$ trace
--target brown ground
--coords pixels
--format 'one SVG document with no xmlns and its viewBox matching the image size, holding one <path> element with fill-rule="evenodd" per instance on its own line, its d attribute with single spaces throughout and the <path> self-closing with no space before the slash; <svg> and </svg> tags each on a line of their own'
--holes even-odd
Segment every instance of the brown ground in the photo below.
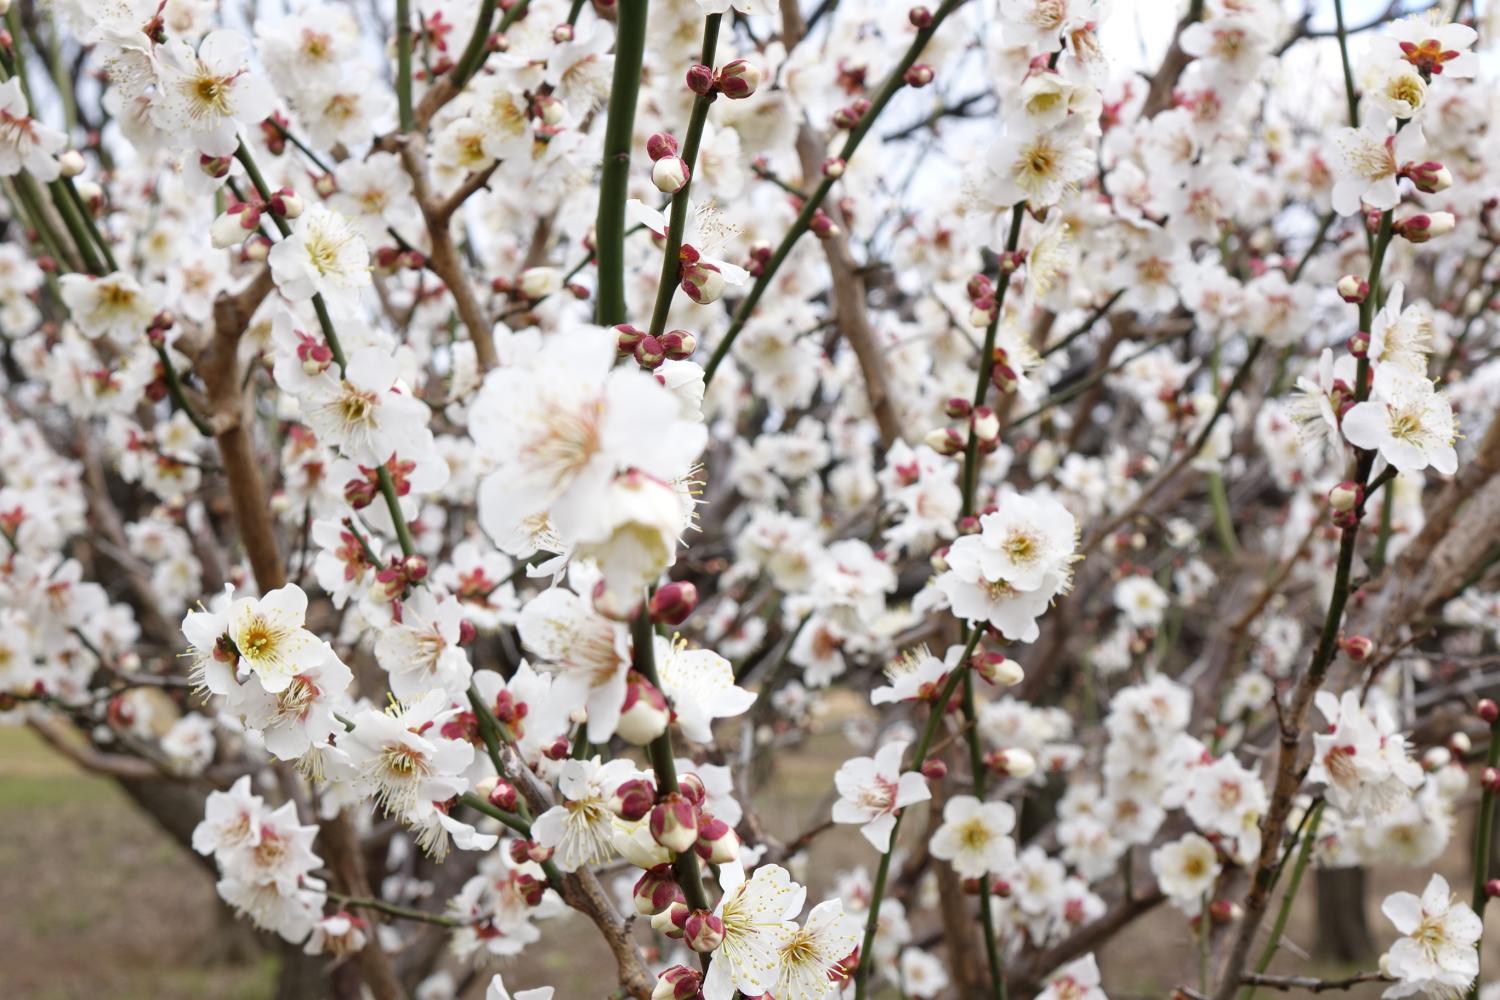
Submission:
<svg viewBox="0 0 1500 1000">
<path fill-rule="evenodd" d="M 226 940 L 244 935 L 227 934 L 209 875 L 170 841 L 108 781 L 83 774 L 48 751 L 24 730 L 0 728 L 0 949 L 0 995 L 13 1000 L 137 1000 L 269 998 L 276 976 L 275 959 L 226 955 Z M 1171 984 L 1194 979 L 1194 946 L 1186 923 L 1164 907 L 1119 938 L 1101 958 L 1112 998 L 1165 996 Z M 579 954 L 596 955 L 588 923 L 567 918 L 568 926 L 543 931 L 559 947 L 527 956 L 523 964 L 504 970 L 513 989 L 550 983 L 558 988 L 558 1000 L 592 1000 L 603 993 L 597 985 L 610 969 L 580 963 Z M 784 836 L 802 831 L 821 810 L 832 772 L 844 755 L 842 738 L 830 733 L 798 756 L 802 765 L 773 780 L 776 807 L 761 810 L 772 832 Z M 806 874 L 815 892 L 825 889 L 833 871 L 860 863 L 873 865 L 875 853 L 852 833 L 836 831 L 820 840 Z M 1369 922 L 1383 946 L 1389 936 L 1377 902 L 1396 887 L 1420 891 L 1418 872 L 1389 872 L 1369 894 Z M 1286 937 L 1293 947 L 1310 950 L 1315 937 L 1311 904 L 1298 908 Z M 1301 974 L 1335 974 L 1343 970 L 1320 967 L 1284 949 L 1278 965 Z M 1456 888 L 1465 883 L 1463 849 L 1456 844 L 1443 868 Z M 1374 986 L 1344 995 L 1366 1000 L 1380 994 Z M 1500 965 L 1500 950 L 1486 964 Z"/>
</svg>

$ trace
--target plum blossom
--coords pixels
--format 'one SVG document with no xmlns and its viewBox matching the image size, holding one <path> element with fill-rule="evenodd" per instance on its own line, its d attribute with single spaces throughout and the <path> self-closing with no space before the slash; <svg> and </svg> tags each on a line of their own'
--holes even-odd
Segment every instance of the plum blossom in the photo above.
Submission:
<svg viewBox="0 0 1500 1000">
<path fill-rule="evenodd" d="M 883 744 L 874 757 L 858 757 L 845 762 L 833 777 L 840 796 L 832 807 L 832 817 L 835 823 L 861 824 L 860 833 L 881 853 L 889 851 L 891 837 L 899 809 L 931 798 L 925 777 L 917 771 L 901 772 L 901 762 L 908 745 L 904 740 Z"/>
</svg>

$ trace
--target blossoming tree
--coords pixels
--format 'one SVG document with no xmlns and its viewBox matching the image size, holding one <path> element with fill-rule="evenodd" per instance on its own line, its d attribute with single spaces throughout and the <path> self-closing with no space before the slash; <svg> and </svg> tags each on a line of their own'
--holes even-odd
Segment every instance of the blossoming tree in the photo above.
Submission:
<svg viewBox="0 0 1500 1000">
<path fill-rule="evenodd" d="M 283 972 L 321 976 L 315 995 L 511 997 L 500 977 L 535 979 L 515 957 L 553 949 L 598 971 L 588 986 L 531 982 L 514 997 L 751 998 L 1106 998 L 1122 956 L 1111 944 L 1141 925 L 1177 966 L 1152 970 L 1177 996 L 1228 1000 L 1274 989 L 1479 997 L 1500 765 L 1496 616 L 1500 613 L 1500 260 L 1493 5 L 1445 2 L 1354 21 L 1338 0 L 1295 11 L 1274 0 L 1191 0 L 1137 54 L 1125 0 L 944 0 L 934 8 L 871 0 L 402 0 L 265 9 L 194 0 L 0 0 L 0 175 L 5 243 L 0 244 L 0 716 L 119 783 L 216 873 L 218 897 L 280 945 Z M 1379 870 L 1389 950 L 1326 979 L 1281 945 L 1322 871 Z M 805 826 L 790 825 L 777 770 L 813 775 L 826 794 Z M 811 737 L 841 730 L 843 758 L 828 764 Z"/>
</svg>

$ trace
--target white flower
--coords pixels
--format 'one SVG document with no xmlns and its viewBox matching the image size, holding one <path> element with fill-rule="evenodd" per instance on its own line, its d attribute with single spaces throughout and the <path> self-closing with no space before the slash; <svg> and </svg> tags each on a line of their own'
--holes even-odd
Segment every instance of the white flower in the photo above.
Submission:
<svg viewBox="0 0 1500 1000">
<path fill-rule="evenodd" d="M 1434 996 L 1459 996 L 1467 991 L 1479 973 L 1478 955 L 1475 946 L 1482 933 L 1482 922 L 1469 906 L 1456 900 L 1444 878 L 1434 873 L 1420 899 L 1409 892 L 1398 892 L 1387 897 L 1382 904 L 1382 911 L 1402 935 L 1382 958 L 1381 969 L 1400 980 L 1382 994 L 1391 1000 L 1419 993 Z"/>
<path fill-rule="evenodd" d="M 1139 628 L 1156 627 L 1163 621 L 1164 613 L 1170 603 L 1169 595 L 1150 577 L 1131 575 L 1117 582 L 1113 595 L 1114 603 L 1132 627 Z"/>
<path fill-rule="evenodd" d="M 476 442 L 495 460 L 496 470 L 481 483 L 479 520 L 492 539 L 509 539 L 520 522 L 545 514 L 562 545 L 607 536 L 610 489 L 618 473 L 631 468 L 667 484 L 684 479 L 707 440 L 703 425 L 680 420 L 680 406 L 674 394 L 637 367 L 614 367 L 618 343 L 614 332 L 592 327 L 549 336 L 529 364 L 499 368 L 489 373 L 473 407 L 469 429 Z"/>
<path fill-rule="evenodd" d="M 532 826 L 533 839 L 540 845 L 555 849 L 554 859 L 561 870 L 571 872 L 585 866 L 602 862 L 614 856 L 615 818 L 608 806 L 608 798 L 621 783 L 639 775 L 630 760 L 618 759 L 602 765 L 598 756 L 588 760 L 569 760 L 564 763 L 558 784 L 566 801 L 541 813 Z"/>
<path fill-rule="evenodd" d="M 1434 322 L 1431 310 L 1424 303 L 1415 303 L 1403 309 L 1404 284 L 1397 282 L 1391 288 L 1384 305 L 1372 322 L 1368 355 L 1371 364 L 1377 368 L 1384 364 L 1393 364 L 1419 375 L 1426 374 L 1434 333 Z"/>
<path fill-rule="evenodd" d="M 1315 753 L 1307 780 L 1326 783 L 1328 799 L 1338 809 L 1352 818 L 1381 816 L 1408 800 L 1424 779 L 1422 767 L 1409 757 L 1405 740 L 1397 733 L 1394 720 L 1383 709 L 1362 707 L 1358 690 L 1348 690 L 1340 697 L 1328 691 L 1318 691 L 1314 702 L 1328 723 L 1326 731 L 1314 734 Z"/>
<path fill-rule="evenodd" d="M 842 900 L 832 899 L 821 903 L 814 907 L 803 926 L 794 930 L 781 944 L 778 953 L 779 966 L 774 987 L 770 992 L 779 1000 L 821 1000 L 833 990 L 834 984 L 830 976 L 836 965 L 851 954 L 859 940 L 859 925 L 844 912 Z"/>
<path fill-rule="evenodd" d="M 262 819 L 268 812 L 261 797 L 251 793 L 251 776 L 245 775 L 236 780 L 227 792 L 211 791 L 207 797 L 204 818 L 194 829 L 191 841 L 194 850 L 205 855 L 252 846 L 259 842 Z"/>
<path fill-rule="evenodd" d="M 804 888 L 791 880 L 787 871 L 779 865 L 763 865 L 747 880 L 741 862 L 735 861 L 719 867 L 719 880 L 723 893 L 715 911 L 723 924 L 724 940 L 712 954 L 712 962 L 701 986 L 705 1000 L 730 1000 L 736 990 L 747 996 L 761 996 L 771 991 L 776 984 L 781 962 L 780 950 L 798 929 L 791 919 L 801 910 L 805 896 Z"/>
<path fill-rule="evenodd" d="M 1341 421 L 1344 437 L 1356 447 L 1378 451 L 1383 458 L 1401 472 L 1421 471 L 1429 466 L 1445 475 L 1451 475 L 1457 470 L 1457 456 L 1453 444 L 1456 437 L 1455 419 L 1448 400 L 1425 375 L 1416 374 L 1394 365 L 1382 365 L 1375 372 L 1371 398 L 1350 408 Z"/>
<path fill-rule="evenodd" d="M 489 984 L 485 996 L 485 1000 L 552 1000 L 554 993 L 554 987 L 543 987 L 519 991 L 513 994 L 507 991 L 500 974 L 495 974 Z"/>
<path fill-rule="evenodd" d="M 227 634 L 239 656 L 239 667 L 255 675 L 264 689 L 273 694 L 283 692 L 297 675 L 320 668 L 326 655 L 324 643 L 303 627 L 307 604 L 306 594 L 296 584 L 288 584 L 257 599 L 249 597 L 238 599 L 229 609 L 226 625 Z"/>
<path fill-rule="evenodd" d="M 998 500 L 998 510 L 981 517 L 979 564 L 986 579 L 1005 581 L 1017 590 L 1030 592 L 1043 588 L 1049 578 L 1067 579 L 1077 542 L 1077 529 L 1074 517 L 1063 505 L 1049 497 L 1022 496 L 1006 490 Z"/>
<path fill-rule="evenodd" d="M 340 747 L 346 751 L 357 773 L 356 786 L 375 797 L 388 813 L 404 817 L 423 802 L 444 802 L 463 791 L 468 785 L 460 776 L 473 759 L 474 747 L 468 742 L 442 736 L 443 724 L 457 714 L 445 692 L 435 689 L 413 704 L 395 704 L 386 714 L 369 708 L 354 715 L 354 730 L 340 739 Z"/>
<path fill-rule="evenodd" d="M 427 408 L 411 394 L 395 384 L 395 359 L 379 347 L 361 347 L 351 355 L 341 378 L 332 364 L 318 377 L 309 381 L 301 399 L 306 421 L 322 442 L 336 448 L 352 460 L 366 466 L 382 466 L 395 455 L 410 460 L 431 450 L 431 437 L 426 427 Z"/>
<path fill-rule="evenodd" d="M 1095 958 L 1092 952 L 1061 967 L 1049 976 L 1046 986 L 1035 1000 L 1109 1000 L 1101 987 L 1101 975 Z"/>
<path fill-rule="evenodd" d="M 1341 128 L 1336 135 L 1332 166 L 1335 176 L 1331 207 L 1342 216 L 1361 211 L 1361 202 L 1382 211 L 1394 208 L 1399 200 L 1398 173 L 1400 165 L 1418 157 L 1425 145 L 1421 129 L 1413 124 L 1393 134 L 1384 119 L 1367 122 L 1359 128 Z"/>
<path fill-rule="evenodd" d="M 1024 201 L 1035 207 L 1048 207 L 1056 204 L 1096 169 L 1096 155 L 1085 128 L 1084 116 L 1070 116 L 1058 127 L 1029 134 L 1009 133 L 1001 137 L 988 153 L 988 163 L 995 186 L 987 195 L 997 204 L 1012 205 Z"/>
<path fill-rule="evenodd" d="M 1045 589 L 1028 592 L 1018 591 L 1005 580 L 990 581 L 984 578 L 978 567 L 977 558 L 970 560 L 954 560 L 954 554 L 964 555 L 957 541 L 947 557 L 953 570 L 938 577 L 935 587 L 947 597 L 954 615 L 968 622 L 986 621 L 994 625 L 1011 641 L 1034 642 L 1040 633 L 1037 620 L 1050 604 L 1053 594 Z M 975 536 L 967 536 L 958 542 L 964 542 Z"/>
<path fill-rule="evenodd" d="M 611 593 L 629 601 L 674 563 L 681 535 L 690 522 L 691 506 L 685 505 L 677 487 L 633 469 L 615 477 L 608 488 L 603 510 L 590 524 L 586 533 L 575 538 L 574 556 L 592 559 L 598 566 Z"/>
<path fill-rule="evenodd" d="M 162 288 L 155 284 L 143 285 L 127 273 L 118 271 L 100 278 L 77 273 L 63 275 L 58 279 L 62 298 L 72 318 L 84 336 L 94 339 L 105 337 L 124 347 L 142 341 L 151 322 L 161 308 Z"/>
<path fill-rule="evenodd" d="M 28 104 L 18 78 L 14 76 L 0 85 L 0 177 L 11 177 L 25 170 L 39 181 L 48 182 L 58 177 L 59 168 L 55 155 L 67 145 L 67 136 L 29 116 Z"/>
<path fill-rule="evenodd" d="M 1015 825 L 1015 811 L 1009 804 L 1001 802 L 984 803 L 973 796 L 964 795 L 951 798 L 944 808 L 942 824 L 931 838 L 930 851 L 934 857 L 949 861 L 957 873 L 964 878 L 975 878 L 1005 869 L 1013 863 L 1016 855 L 1014 842 L 1009 835 Z"/>
<path fill-rule="evenodd" d="M 292 233 L 272 247 L 268 259 L 276 285 L 284 296 L 295 303 L 321 295 L 333 308 L 344 309 L 356 302 L 360 289 L 370 284 L 370 261 L 368 249 L 358 230 L 345 218 L 320 204 L 312 204 L 293 222 Z"/>
<path fill-rule="evenodd" d="M 1222 869 L 1213 844 L 1197 833 L 1189 833 L 1178 840 L 1165 844 L 1153 851 L 1150 857 L 1151 868 L 1163 893 L 1191 915 L 1198 913 L 1203 896 L 1211 891 Z"/>
<path fill-rule="evenodd" d="M 447 594 L 437 598 L 428 588 L 419 587 L 400 604 L 400 618 L 381 630 L 374 649 L 378 663 L 389 674 L 391 691 L 400 699 L 416 698 L 434 688 L 439 688 L 456 697 L 461 697 L 468 687 L 472 673 L 467 654 L 459 645 L 462 608 L 457 600 Z"/>
<path fill-rule="evenodd" d="M 1401 59 L 1417 71 L 1448 79 L 1465 79 L 1475 77 L 1478 67 L 1478 57 L 1471 50 L 1477 38 L 1475 29 L 1467 25 L 1450 21 L 1442 24 L 1442 12 L 1435 8 L 1423 14 L 1416 14 L 1394 21 L 1372 40 L 1370 59 L 1388 62 Z"/>
<path fill-rule="evenodd" d="M 931 795 L 923 774 L 915 771 L 901 772 L 901 763 L 908 745 L 906 741 L 896 741 L 882 746 L 873 758 L 860 757 L 845 761 L 833 778 L 840 797 L 832 806 L 832 818 L 835 823 L 862 824 L 860 833 L 881 853 L 888 852 L 898 810 L 911 804 L 930 799 Z"/>
<path fill-rule="evenodd" d="M 175 39 L 160 47 L 159 87 L 150 109 L 152 123 L 166 136 L 187 143 L 203 155 L 216 157 L 233 155 L 239 143 L 238 128 L 257 124 L 271 114 L 276 100 L 268 82 L 250 68 L 251 45 L 246 38 L 233 30 L 219 30 L 205 37 L 195 54 L 188 43 Z"/>
<path fill-rule="evenodd" d="M 581 597 L 569 590 L 557 586 L 536 596 L 521 611 L 517 626 L 523 645 L 547 664 L 554 674 L 552 695 L 559 703 L 586 710 L 589 741 L 602 744 L 613 735 L 622 709 L 630 660 L 627 629 L 597 614 Z"/>
<path fill-rule="evenodd" d="M 948 987 L 950 981 L 943 963 L 928 952 L 915 948 L 907 948 L 901 952 L 899 964 L 900 984 L 906 995 L 924 1000 L 932 1000 Z M 881 924 L 885 924 L 886 913 L 882 907 Z"/>
<path fill-rule="evenodd" d="M 756 701 L 756 694 L 735 685 L 733 667 L 728 660 L 709 649 L 687 649 L 685 643 L 674 644 L 659 635 L 655 641 L 658 677 L 663 693 L 670 699 L 677 724 L 688 738 L 700 743 L 711 743 L 713 738 L 710 726 L 714 719 L 738 716 L 749 710 Z"/>
<path fill-rule="evenodd" d="M 280 760 L 296 760 L 313 747 L 328 747 L 330 734 L 341 734 L 345 730 L 335 717 L 335 710 L 342 702 L 353 675 L 327 643 L 318 642 L 321 655 L 316 665 L 302 669 L 279 691 L 271 693 L 255 682 L 238 685 L 228 695 L 228 709 L 243 719 L 249 728 L 260 731 L 267 750 Z"/>
</svg>

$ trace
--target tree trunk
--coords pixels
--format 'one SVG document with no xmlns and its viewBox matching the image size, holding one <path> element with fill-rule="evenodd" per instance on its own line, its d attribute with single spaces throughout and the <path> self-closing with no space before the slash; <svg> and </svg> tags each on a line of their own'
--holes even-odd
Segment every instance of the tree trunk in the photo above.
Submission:
<svg viewBox="0 0 1500 1000">
<path fill-rule="evenodd" d="M 1316 872 L 1318 939 L 1316 949 L 1319 956 L 1337 961 L 1345 965 L 1364 964 L 1375 955 L 1375 949 L 1366 918 L 1366 870 L 1360 866 L 1334 869 L 1319 868 Z"/>
</svg>

